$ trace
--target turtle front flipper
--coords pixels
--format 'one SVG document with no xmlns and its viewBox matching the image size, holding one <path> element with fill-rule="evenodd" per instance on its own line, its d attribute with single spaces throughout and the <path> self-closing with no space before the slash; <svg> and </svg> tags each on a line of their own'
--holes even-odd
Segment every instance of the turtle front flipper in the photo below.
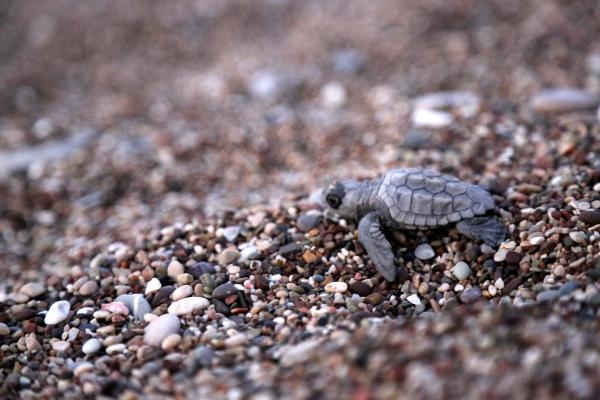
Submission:
<svg viewBox="0 0 600 400">
<path fill-rule="evenodd" d="M 493 247 L 497 246 L 506 238 L 507 230 L 504 224 L 492 217 L 477 217 L 460 221 L 456 225 L 458 232 L 474 240 L 481 240 L 485 243 Z"/>
<path fill-rule="evenodd" d="M 364 216 L 360 221 L 358 228 L 358 237 L 378 271 L 386 280 L 391 282 L 395 280 L 397 273 L 390 242 L 386 238 L 381 230 L 378 213 L 372 212 Z"/>
</svg>

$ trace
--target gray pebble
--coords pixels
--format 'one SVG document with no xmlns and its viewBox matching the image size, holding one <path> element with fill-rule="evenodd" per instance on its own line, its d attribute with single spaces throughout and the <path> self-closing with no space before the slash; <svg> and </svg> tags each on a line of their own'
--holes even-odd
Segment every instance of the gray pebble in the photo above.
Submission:
<svg viewBox="0 0 600 400">
<path fill-rule="evenodd" d="M 234 284 L 230 283 L 232 282 L 228 282 L 226 283 L 218 286 L 213 290 L 212 295 L 215 298 L 222 300 L 232 295 L 237 293 L 237 289 Z"/>
<path fill-rule="evenodd" d="M 221 265 L 225 265 L 230 264 L 234 262 L 239 259 L 240 255 L 240 253 L 237 249 L 231 248 L 225 248 L 218 256 L 218 263 Z"/>
<path fill-rule="evenodd" d="M 452 269 L 452 271 L 455 277 L 461 281 L 467 279 L 471 274 L 471 270 L 469 266 L 469 265 L 462 261 L 459 261 Z"/>
<path fill-rule="evenodd" d="M 460 296 L 460 300 L 464 303 L 467 304 L 475 302 L 481 299 L 482 295 L 481 290 L 477 287 L 472 287 L 464 290 L 462 292 Z"/>
<path fill-rule="evenodd" d="M 171 334 L 180 332 L 180 322 L 178 316 L 168 313 L 157 318 L 153 321 L 145 328 L 144 343 L 155 346 L 159 346 L 164 339 Z"/>
<path fill-rule="evenodd" d="M 223 228 L 222 233 L 223 231 L 223 235 L 227 241 L 232 242 L 237 238 L 240 233 L 241 229 L 239 226 L 228 226 L 230 227 Z"/>
<path fill-rule="evenodd" d="M 550 301 L 560 297 L 561 293 L 560 290 L 548 290 L 538 293 L 538 294 L 536 298 L 538 302 L 541 302 Z"/>
<path fill-rule="evenodd" d="M 364 64 L 365 60 L 364 56 L 357 51 L 353 49 L 344 49 L 335 51 L 332 55 L 332 64 L 335 71 L 345 73 L 354 74 L 360 71 Z"/>
<path fill-rule="evenodd" d="M 133 315 L 136 320 L 142 320 L 145 314 L 149 313 L 153 310 L 150 305 L 146 299 L 140 294 L 127 294 L 118 296 L 115 300 L 124 303 L 128 309 L 131 315 Z"/>
<path fill-rule="evenodd" d="M 290 243 L 279 248 L 279 254 L 283 257 L 288 257 L 292 255 L 301 251 L 302 250 L 302 246 L 296 243 Z"/>
<path fill-rule="evenodd" d="M 596 94 L 577 88 L 552 88 L 539 91 L 531 98 L 530 105 L 534 111 L 542 113 L 557 113 L 581 110 L 592 108 L 596 106 L 600 103 L 600 97 Z"/>
<path fill-rule="evenodd" d="M 31 282 L 24 285 L 19 289 L 19 293 L 24 295 L 28 297 L 29 298 L 34 298 L 39 296 L 45 292 L 44 286 L 39 283 Z"/>
<path fill-rule="evenodd" d="M 241 250 L 240 255 L 240 261 L 243 262 L 257 258 L 260 254 L 256 246 L 252 245 L 248 245 Z"/>
<path fill-rule="evenodd" d="M 83 296 L 89 296 L 95 293 L 98 289 L 98 285 L 95 280 L 90 280 L 86 282 L 79 288 L 79 294 Z"/>
<path fill-rule="evenodd" d="M 198 366 L 201 367 L 207 368 L 211 366 L 213 361 L 214 355 L 214 351 L 209 347 L 204 346 L 200 346 L 195 350 L 194 355 L 195 361 Z"/>
<path fill-rule="evenodd" d="M 415 256 L 420 259 L 423 260 L 427 260 L 431 259 L 435 257 L 435 253 L 433 249 L 428 243 L 424 243 L 417 246 L 415 250 Z"/>
<path fill-rule="evenodd" d="M 297 226 L 299 230 L 303 232 L 307 232 L 316 227 L 321 222 L 322 216 L 318 214 L 312 214 L 308 213 L 300 216 L 297 220 Z"/>
</svg>

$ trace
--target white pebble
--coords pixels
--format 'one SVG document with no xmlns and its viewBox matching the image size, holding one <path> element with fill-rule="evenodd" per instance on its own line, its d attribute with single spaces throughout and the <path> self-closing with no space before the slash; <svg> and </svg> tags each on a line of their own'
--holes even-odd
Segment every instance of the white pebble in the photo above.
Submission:
<svg viewBox="0 0 600 400">
<path fill-rule="evenodd" d="M 496 253 L 493 258 L 495 262 L 501 262 L 505 261 L 508 250 L 504 248 L 500 248 Z"/>
<path fill-rule="evenodd" d="M 169 263 L 167 270 L 167 275 L 174 280 L 176 279 L 178 275 L 184 273 L 184 267 L 179 261 L 175 260 L 174 260 Z"/>
<path fill-rule="evenodd" d="M 144 343 L 149 345 L 160 346 L 163 340 L 170 335 L 175 333 L 179 333 L 180 329 L 180 323 L 179 319 L 176 315 L 168 313 L 157 318 L 153 321 L 145 328 Z"/>
<path fill-rule="evenodd" d="M 459 261 L 452 269 L 452 271 L 455 277 L 461 281 L 467 279 L 471 274 L 471 270 L 468 264 L 462 261 Z"/>
<path fill-rule="evenodd" d="M 587 237 L 585 233 L 580 231 L 574 231 L 569 233 L 569 237 L 575 242 L 581 244 L 585 243 L 587 239 Z"/>
<path fill-rule="evenodd" d="M 342 293 L 348 290 L 348 285 L 344 282 L 331 282 L 326 285 L 325 286 L 325 291 L 329 293 Z"/>
<path fill-rule="evenodd" d="M 418 108 L 413 111 L 411 116 L 412 124 L 416 127 L 442 128 L 451 125 L 454 121 L 454 117 L 450 113 L 443 111 L 422 108 Z"/>
<path fill-rule="evenodd" d="M 182 336 L 177 333 L 173 333 L 168 336 L 161 342 L 161 346 L 165 351 L 169 351 L 174 349 L 179 345 L 182 340 Z"/>
<path fill-rule="evenodd" d="M 56 302 L 51 305 L 44 319 L 44 323 L 47 325 L 55 325 L 60 323 L 64 321 L 68 316 L 71 307 L 69 302 L 65 300 L 61 300 Z"/>
<path fill-rule="evenodd" d="M 505 284 L 502 278 L 500 277 L 495 281 L 494 285 L 497 289 L 502 290 L 504 288 Z"/>
<path fill-rule="evenodd" d="M 52 349 L 58 352 L 65 352 L 70 349 L 71 346 L 69 342 L 63 341 L 57 341 L 52 343 Z"/>
<path fill-rule="evenodd" d="M 207 308 L 210 304 L 209 300 L 203 297 L 188 297 L 174 302 L 170 305 L 168 309 L 168 313 L 176 315 L 184 315 L 193 313 Z"/>
<path fill-rule="evenodd" d="M 182 285 L 173 291 L 173 292 L 170 296 L 172 300 L 177 301 L 190 296 L 193 294 L 193 289 L 191 285 Z"/>
<path fill-rule="evenodd" d="M 417 246 L 415 250 L 415 256 L 420 259 L 423 260 L 427 260 L 431 259 L 435 257 L 435 253 L 433 249 L 428 243 L 424 243 Z"/>
<path fill-rule="evenodd" d="M 331 109 L 338 109 L 344 106 L 347 98 L 346 93 L 346 89 L 341 83 L 333 81 L 328 83 L 322 87 L 320 93 L 321 103 L 323 107 Z"/>
<path fill-rule="evenodd" d="M 111 355 L 119 354 L 124 352 L 126 348 L 126 345 L 122 343 L 118 343 L 108 346 L 106 349 L 106 354 Z"/>
<path fill-rule="evenodd" d="M 162 286 L 161 281 L 157 278 L 152 278 L 146 285 L 145 294 L 147 295 L 155 292 L 159 290 Z"/>
<path fill-rule="evenodd" d="M 545 241 L 545 238 L 542 236 L 537 236 L 530 239 L 529 238 L 529 242 L 533 245 L 539 245 Z"/>
<path fill-rule="evenodd" d="M 493 285 L 489 285 L 487 291 L 488 289 L 488 293 L 493 297 L 497 294 L 497 290 L 499 290 Z"/>
<path fill-rule="evenodd" d="M 421 300 L 417 294 L 412 294 L 407 297 L 407 301 L 414 305 L 419 305 L 421 304 Z"/>
<path fill-rule="evenodd" d="M 100 350 L 101 346 L 102 345 L 100 340 L 96 338 L 92 338 L 90 339 L 89 339 L 83 344 L 82 349 L 83 353 L 87 355 L 95 354 L 96 353 Z"/>
</svg>

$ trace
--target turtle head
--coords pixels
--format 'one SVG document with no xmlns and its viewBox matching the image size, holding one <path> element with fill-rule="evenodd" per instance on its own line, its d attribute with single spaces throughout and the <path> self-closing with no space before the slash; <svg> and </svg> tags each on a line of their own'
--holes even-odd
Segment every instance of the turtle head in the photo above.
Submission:
<svg viewBox="0 0 600 400">
<path fill-rule="evenodd" d="M 343 217 L 356 219 L 358 214 L 359 198 L 359 190 L 361 183 L 355 180 L 341 180 L 333 183 L 323 191 L 323 195 L 324 201 L 328 208 L 333 210 Z"/>
</svg>

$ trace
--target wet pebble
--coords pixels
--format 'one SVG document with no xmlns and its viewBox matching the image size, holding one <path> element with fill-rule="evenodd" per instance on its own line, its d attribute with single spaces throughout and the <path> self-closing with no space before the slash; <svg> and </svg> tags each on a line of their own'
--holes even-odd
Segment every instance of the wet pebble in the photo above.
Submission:
<svg viewBox="0 0 600 400">
<path fill-rule="evenodd" d="M 542 113 L 557 113 L 581 110 L 592 108 L 596 106 L 600 103 L 600 97 L 593 93 L 581 89 L 573 88 L 552 88 L 539 91 L 531 98 L 530 105 L 534 111 Z"/>
<path fill-rule="evenodd" d="M 471 270 L 468 264 L 462 261 L 460 261 L 452 268 L 452 272 L 456 278 L 460 280 L 461 281 L 467 279 L 471 274 Z"/>
<path fill-rule="evenodd" d="M 28 297 L 29 298 L 35 298 L 39 296 L 45 292 L 45 289 L 43 285 L 39 283 L 31 282 L 24 285 L 19 289 L 19 293 L 24 295 Z"/>
<path fill-rule="evenodd" d="M 180 300 L 173 302 L 168 308 L 168 313 L 180 316 L 190 314 L 207 308 L 210 304 L 209 300 L 203 297 L 187 297 Z"/>
<path fill-rule="evenodd" d="M 233 248 L 225 248 L 218 256 L 218 263 L 221 265 L 227 265 L 232 263 L 239 259 L 240 255 L 240 253 L 237 249 Z"/>
<path fill-rule="evenodd" d="M 45 325 L 55 325 L 60 323 L 64 321 L 68 317 L 71 307 L 69 302 L 65 300 L 61 300 L 56 302 L 51 305 L 48 311 L 45 316 L 44 321 Z"/>
<path fill-rule="evenodd" d="M 155 346 L 160 346 L 163 340 L 170 335 L 175 333 L 179 333 L 180 329 L 180 322 L 178 317 L 174 314 L 168 313 L 157 318 L 153 321 L 145 328 L 144 343 Z"/>
<path fill-rule="evenodd" d="M 428 243 L 424 243 L 417 246 L 415 250 L 415 256 L 420 259 L 423 260 L 427 260 L 431 259 L 435 257 L 435 253 L 432 247 Z"/>
<path fill-rule="evenodd" d="M 463 303 L 468 304 L 472 303 L 481 299 L 482 298 L 482 294 L 481 290 L 477 287 L 471 287 L 465 289 L 461 292 L 460 299 Z"/>
</svg>

